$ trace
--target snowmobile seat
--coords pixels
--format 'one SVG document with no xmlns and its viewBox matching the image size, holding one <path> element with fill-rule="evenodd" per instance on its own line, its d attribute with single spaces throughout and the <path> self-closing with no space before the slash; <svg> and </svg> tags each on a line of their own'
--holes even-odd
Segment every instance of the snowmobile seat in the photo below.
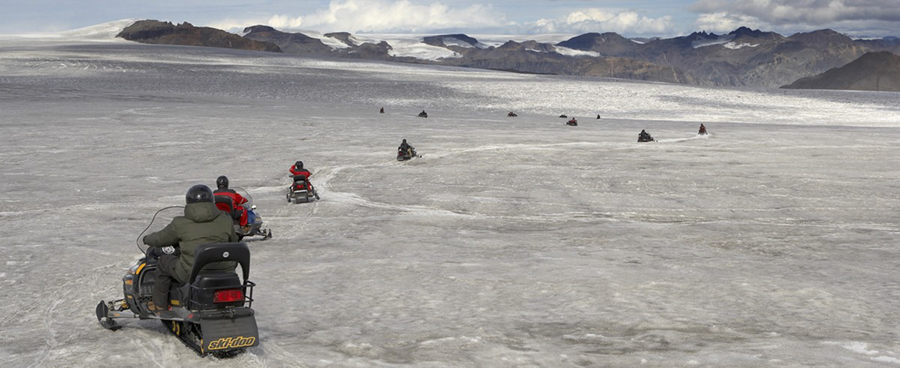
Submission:
<svg viewBox="0 0 900 368">
<path fill-rule="evenodd" d="M 311 190 L 311 185 L 307 176 L 301 175 L 297 175 L 293 177 L 294 182 L 292 189 L 295 190 Z"/>
<path fill-rule="evenodd" d="M 241 211 L 235 208 L 234 203 L 231 197 L 220 195 L 215 196 L 215 203 L 218 208 L 224 212 L 228 214 L 234 219 L 240 219 L 241 215 Z"/>
<path fill-rule="evenodd" d="M 246 243 L 216 243 L 201 245 L 195 250 L 195 259 L 189 280 L 174 293 L 170 290 L 170 298 L 189 302 L 189 309 L 202 309 L 212 306 L 215 291 L 223 289 L 240 289 L 247 295 L 248 282 L 250 263 L 250 253 Z M 223 261 L 234 261 L 240 265 L 244 282 L 242 283 L 236 272 L 203 270 L 207 264 Z M 217 305 L 224 306 L 241 306 L 245 302 L 241 300 Z M 248 286 L 252 287 L 252 283 Z"/>
</svg>

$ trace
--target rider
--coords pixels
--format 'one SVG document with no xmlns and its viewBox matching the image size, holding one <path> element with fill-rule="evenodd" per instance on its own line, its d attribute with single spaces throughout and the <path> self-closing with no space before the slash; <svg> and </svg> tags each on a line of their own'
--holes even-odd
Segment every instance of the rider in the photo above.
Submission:
<svg viewBox="0 0 900 368">
<path fill-rule="evenodd" d="M 707 134 L 707 132 L 706 128 L 702 122 L 701 124 L 698 133 L 698 134 L 703 135 Z"/>
<path fill-rule="evenodd" d="M 398 148 L 399 151 L 409 155 L 410 156 L 414 156 L 413 152 L 415 151 L 414 147 L 408 144 L 406 139 L 402 139 L 402 143 L 401 144 Z"/>
<path fill-rule="evenodd" d="M 651 141 L 652 139 L 652 138 L 649 133 L 647 133 L 643 128 L 642 130 L 639 134 L 639 140 L 644 141 Z"/>
<path fill-rule="evenodd" d="M 242 228 L 245 228 L 245 232 L 249 230 L 249 224 L 253 220 L 249 218 L 249 211 L 243 206 L 248 203 L 247 199 L 242 196 L 234 190 L 229 188 L 229 179 L 223 175 L 218 177 L 216 181 L 217 189 L 214 193 L 215 196 L 225 196 L 231 198 L 236 210 L 240 212 L 240 219 L 239 223 Z"/>
<path fill-rule="evenodd" d="M 293 178 L 295 183 L 298 181 L 298 177 L 302 177 L 305 182 L 309 185 L 309 190 L 312 190 L 312 185 L 309 181 L 309 177 L 311 176 L 311 172 L 303 167 L 303 161 L 296 161 L 294 165 L 289 170 Z"/>
<path fill-rule="evenodd" d="M 234 230 L 231 218 L 223 213 L 215 206 L 212 191 L 205 185 L 200 184 L 192 186 L 187 192 L 185 199 L 184 216 L 177 216 L 163 229 L 143 237 L 143 243 L 151 247 L 147 249 L 147 258 L 158 257 L 156 279 L 152 293 L 152 302 L 148 303 L 148 309 L 157 312 L 168 310 L 168 293 L 172 280 L 184 283 L 189 278 L 193 265 L 196 249 L 199 245 L 222 242 L 237 242 L 238 238 Z M 204 267 L 204 270 L 235 270 L 236 262 L 217 262 Z M 180 256 L 176 251 L 180 251 Z"/>
<path fill-rule="evenodd" d="M 308 179 L 311 174 L 310 170 L 304 169 L 304 165 L 302 161 L 296 161 L 294 165 L 289 170 L 292 176 L 303 176 Z"/>
</svg>

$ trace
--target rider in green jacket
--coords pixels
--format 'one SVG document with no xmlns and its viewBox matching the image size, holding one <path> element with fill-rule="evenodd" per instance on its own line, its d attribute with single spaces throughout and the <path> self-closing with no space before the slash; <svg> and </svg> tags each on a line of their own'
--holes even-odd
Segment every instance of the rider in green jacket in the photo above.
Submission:
<svg viewBox="0 0 900 368">
<path fill-rule="evenodd" d="M 213 194 L 209 187 L 201 184 L 191 187 L 186 194 L 186 203 L 183 216 L 175 217 L 165 228 L 144 237 L 143 242 L 150 247 L 147 251 L 148 258 L 158 257 L 156 281 L 153 291 L 153 305 L 148 308 L 156 312 L 168 309 L 168 292 L 173 279 L 181 283 L 187 282 L 193 265 L 196 248 L 201 245 L 211 243 L 238 242 L 231 217 L 215 207 Z M 237 262 L 218 262 L 204 266 L 204 270 L 234 271 Z"/>
</svg>

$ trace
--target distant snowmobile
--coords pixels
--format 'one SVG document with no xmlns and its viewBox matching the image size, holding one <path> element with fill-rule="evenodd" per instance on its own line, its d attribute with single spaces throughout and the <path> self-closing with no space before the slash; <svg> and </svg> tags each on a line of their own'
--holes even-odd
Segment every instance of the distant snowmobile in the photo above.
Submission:
<svg viewBox="0 0 900 368">
<path fill-rule="evenodd" d="M 644 130 L 642 130 L 640 134 L 639 132 L 638 142 L 651 142 L 656 141 L 651 137 L 649 133 L 648 133 Z"/>
<path fill-rule="evenodd" d="M 518 115 L 513 112 L 508 112 L 507 117 L 518 117 L 516 116 Z"/>
<path fill-rule="evenodd" d="M 234 202 L 230 197 L 218 195 L 215 196 L 215 203 L 218 208 L 232 217 L 234 221 L 235 231 L 240 239 L 250 236 L 262 236 L 264 241 L 272 237 L 271 229 L 262 229 L 263 222 L 262 217 L 255 212 L 256 206 L 252 204 L 252 198 L 246 191 L 241 188 L 235 188 L 240 190 L 243 197 L 248 199 L 248 203 L 242 206 L 235 206 Z M 248 211 L 248 222 L 245 227 L 240 225 L 242 211 Z"/>
<path fill-rule="evenodd" d="M 150 311 L 146 305 L 152 300 L 152 293 L 157 267 L 157 259 L 140 258 L 129 268 L 123 279 L 124 298 L 110 301 L 100 301 L 96 308 L 96 315 L 102 327 L 114 331 L 124 327 L 116 321 L 122 319 L 155 319 L 161 321 L 165 329 L 177 337 L 186 345 L 202 356 L 210 354 L 217 357 L 228 357 L 241 353 L 247 348 L 259 345 L 259 333 L 252 307 L 254 282 L 249 281 L 250 251 L 246 243 L 216 243 L 201 245 L 196 249 L 195 260 L 188 282 L 182 285 L 173 282 L 169 294 L 171 309 L 158 315 Z M 242 279 L 233 271 L 200 271 L 208 264 L 222 261 L 236 261 L 242 270 Z"/>
<path fill-rule="evenodd" d="M 597 119 L 601 119 L 601 116 L 598 114 L 596 118 Z"/>
<path fill-rule="evenodd" d="M 572 126 L 577 126 L 578 124 L 576 119 L 574 118 L 573 118 L 566 122 L 567 125 Z"/>
<path fill-rule="evenodd" d="M 292 177 L 293 178 L 293 182 L 286 196 L 288 203 L 304 203 L 311 202 L 314 197 L 316 200 L 321 199 L 307 177 L 303 175 L 297 175 Z"/>
<path fill-rule="evenodd" d="M 406 161 L 412 159 L 412 158 L 421 157 L 421 156 L 417 154 L 415 148 L 411 147 L 410 146 L 408 150 L 399 149 L 398 147 L 397 160 L 400 161 Z"/>
<path fill-rule="evenodd" d="M 569 117 L 565 114 L 561 114 L 560 116 L 559 114 L 559 118 L 567 118 Z"/>
<path fill-rule="evenodd" d="M 428 115 L 424 110 L 418 114 L 418 117 L 427 118 L 428 116 Z"/>
</svg>

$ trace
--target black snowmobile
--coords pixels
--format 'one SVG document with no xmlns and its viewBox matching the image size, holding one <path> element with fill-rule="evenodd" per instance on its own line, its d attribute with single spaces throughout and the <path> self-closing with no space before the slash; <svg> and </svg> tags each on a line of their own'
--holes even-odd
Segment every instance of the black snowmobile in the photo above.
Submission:
<svg viewBox="0 0 900 368">
<path fill-rule="evenodd" d="M 397 159 L 399 161 L 406 161 L 416 157 L 422 157 L 417 154 L 415 148 L 411 147 L 410 146 L 408 150 L 403 150 L 402 148 L 398 148 Z"/>
<path fill-rule="evenodd" d="M 650 136 L 651 135 L 643 130 L 639 134 L 639 136 L 637 142 L 652 142 L 656 140 Z"/>
<path fill-rule="evenodd" d="M 247 348 L 259 345 L 259 333 L 252 307 L 254 282 L 248 280 L 250 267 L 250 252 L 246 243 L 216 243 L 199 246 L 196 250 L 194 263 L 188 282 L 179 285 L 174 280 L 169 292 L 171 310 L 162 312 L 158 315 L 148 310 L 147 303 L 151 301 L 157 266 L 156 259 L 139 258 L 128 270 L 123 279 L 124 298 L 111 301 L 100 301 L 96 308 L 96 314 L 100 325 L 109 330 L 115 331 L 124 327 L 116 321 L 122 319 L 159 319 L 167 330 L 200 355 L 205 356 L 209 354 L 219 357 L 228 357 L 241 353 Z M 221 261 L 235 261 L 241 266 L 242 278 L 235 272 L 201 271 L 205 265 Z"/>
<path fill-rule="evenodd" d="M 424 110 L 417 115 L 418 117 L 427 118 L 428 116 L 428 115 Z"/>
<path fill-rule="evenodd" d="M 252 236 L 262 236 L 264 241 L 272 237 L 272 230 L 262 228 L 263 222 L 262 218 L 256 212 L 256 206 L 252 204 L 254 199 L 242 188 L 233 188 L 249 201 L 243 206 L 235 206 L 234 202 L 231 197 L 219 195 L 214 196 L 216 205 L 219 209 L 231 216 L 234 222 L 235 230 L 240 239 Z M 247 211 L 248 220 L 246 226 L 241 226 L 240 224 L 243 211 Z"/>
<path fill-rule="evenodd" d="M 508 112 L 507 118 L 508 117 L 517 117 L 518 115 L 513 112 Z"/>
<path fill-rule="evenodd" d="M 293 182 L 286 196 L 288 203 L 304 203 L 311 202 L 314 197 L 316 200 L 320 199 L 319 195 L 306 176 L 302 175 L 295 175 L 297 176 L 292 176 Z"/>
</svg>

